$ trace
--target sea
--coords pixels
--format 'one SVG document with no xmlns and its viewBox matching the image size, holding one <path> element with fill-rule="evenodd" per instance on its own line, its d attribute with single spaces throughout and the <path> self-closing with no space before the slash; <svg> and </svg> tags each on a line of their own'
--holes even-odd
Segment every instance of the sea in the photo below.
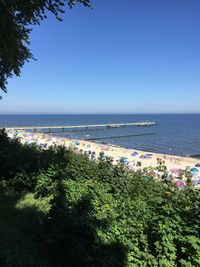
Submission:
<svg viewBox="0 0 200 267">
<path fill-rule="evenodd" d="M 66 137 L 77 139 L 86 139 L 101 143 L 107 143 L 120 146 L 154 152 L 184 156 L 192 156 L 200 159 L 200 114 L 128 114 L 88 115 L 64 115 L 58 114 L 38 115 L 22 115 L 14 114 L 10 115 L 2 114 L 0 117 L 0 127 L 23 126 L 51 126 L 103 124 L 140 122 L 147 121 L 151 121 L 155 122 L 155 125 L 148 127 L 135 127 L 131 126 L 116 128 L 88 128 L 66 129 L 64 133 L 55 128 L 52 134 L 50 135 Z M 47 129 L 42 131 L 49 131 Z"/>
</svg>

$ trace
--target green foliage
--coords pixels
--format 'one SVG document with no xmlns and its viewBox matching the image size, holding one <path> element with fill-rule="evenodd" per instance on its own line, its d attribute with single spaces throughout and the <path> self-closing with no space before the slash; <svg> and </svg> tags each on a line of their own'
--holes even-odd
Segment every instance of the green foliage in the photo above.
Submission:
<svg viewBox="0 0 200 267">
<path fill-rule="evenodd" d="M 41 20 L 47 19 L 47 13 L 52 13 L 58 20 L 62 20 L 60 16 L 63 12 L 64 14 L 66 3 L 71 8 L 78 2 L 85 6 L 90 7 L 90 0 L 36 0 L 32 1 L 22 0 L 13 1 L 7 0 L 9 1 L 0 0 L 0 68 L 0 89 L 2 89 L 5 93 L 6 91 L 7 78 L 13 77 L 13 74 L 19 76 L 22 68 L 25 62 L 29 61 L 34 58 L 28 46 L 30 43 L 29 36 L 32 29 L 32 25 L 36 24 L 40 24 Z"/>
<path fill-rule="evenodd" d="M 41 241 L 41 234 L 43 230 L 43 224 L 42 224 L 49 209 L 49 205 L 47 200 L 35 199 L 34 198 L 33 194 L 27 194 L 22 197 L 11 195 L 6 194 L 6 195 L 1 192 L 0 197 L 0 267 L 14 267 L 29 266 L 34 267 L 38 266 L 42 267 L 53 266 L 49 260 L 48 262 L 48 257 L 45 257 L 45 249 L 44 245 Z"/>
<path fill-rule="evenodd" d="M 61 266 L 80 267 L 84 266 L 91 267 L 118 267 L 156 266 L 160 267 L 200 266 L 200 215 L 199 211 L 200 199 L 199 191 L 190 186 L 182 190 L 177 189 L 170 183 L 156 181 L 148 175 L 146 169 L 137 172 L 129 171 L 122 165 L 113 165 L 111 159 L 102 157 L 95 161 L 89 160 L 87 156 L 62 147 L 58 147 L 42 150 L 36 146 L 30 147 L 21 144 L 16 140 L 9 140 L 4 132 L 0 133 L 0 162 L 3 162 L 4 166 L 0 165 L 0 180 L 5 192 L 11 192 L 12 196 L 24 194 L 14 207 L 18 211 L 22 212 L 29 207 L 35 207 L 37 222 L 34 227 L 39 223 L 38 229 L 33 229 L 31 238 L 34 254 L 38 243 L 44 262 L 39 265 L 37 256 L 34 263 L 34 255 L 29 261 L 29 266 Z M 3 261 L 13 263 L 9 266 L 15 266 L 14 262 L 20 262 L 21 249 L 28 241 L 24 239 L 21 243 L 19 255 L 13 248 L 14 256 L 10 260 L 5 248 L 2 244 Z M 162 162 L 157 166 L 163 168 Z M 23 225 L 24 229 L 30 226 Z M 3 234 L 0 230 L 0 239 Z M 23 257 L 20 265 L 23 266 Z M 16 159 L 13 155 L 19 155 Z"/>
<path fill-rule="evenodd" d="M 37 175 L 36 180 L 35 191 L 38 198 L 38 196 L 43 197 L 50 196 L 55 194 L 55 189 L 57 185 L 57 181 L 59 181 L 59 179 L 58 175 L 56 171 L 53 167 L 51 167 L 46 171 L 42 171 Z"/>
</svg>

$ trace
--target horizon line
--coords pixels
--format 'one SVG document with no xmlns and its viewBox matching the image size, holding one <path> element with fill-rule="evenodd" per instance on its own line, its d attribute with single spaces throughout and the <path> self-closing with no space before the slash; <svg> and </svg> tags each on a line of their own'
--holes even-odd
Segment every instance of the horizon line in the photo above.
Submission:
<svg viewBox="0 0 200 267">
<path fill-rule="evenodd" d="M 0 115 L 188 115 L 186 114 L 191 115 L 189 114 L 194 115 L 192 114 L 196 115 L 200 114 L 200 112 L 163 112 L 157 113 L 159 112 L 153 113 L 155 112 L 149 113 L 28 113 L 30 112 L 26 113 L 25 112 L 19 113 L 12 112 L 10 113 L 0 113 Z"/>
</svg>

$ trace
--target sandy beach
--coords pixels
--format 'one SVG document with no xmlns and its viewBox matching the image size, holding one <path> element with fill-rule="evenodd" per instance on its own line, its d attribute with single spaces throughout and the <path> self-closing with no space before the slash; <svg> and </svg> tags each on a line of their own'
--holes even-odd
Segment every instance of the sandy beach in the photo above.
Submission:
<svg viewBox="0 0 200 267">
<path fill-rule="evenodd" d="M 36 143 L 45 147 L 48 147 L 54 145 L 63 145 L 68 148 L 72 148 L 77 151 L 86 152 L 89 154 L 95 153 L 95 158 L 98 158 L 99 154 L 103 152 L 105 156 L 111 157 L 116 164 L 121 158 L 125 158 L 128 163 L 130 167 L 141 168 L 152 166 L 153 168 L 157 166 L 157 159 L 164 160 L 166 166 L 168 170 L 173 169 L 179 169 L 183 170 L 187 168 L 193 168 L 197 163 L 198 165 L 199 160 L 194 158 L 177 156 L 150 152 L 134 149 L 130 149 L 122 147 L 109 144 L 96 143 L 91 141 L 79 140 L 72 139 L 60 137 L 39 133 L 27 132 L 23 130 L 14 131 L 14 130 L 7 129 L 8 134 L 11 138 L 15 137 L 20 138 L 21 142 L 29 144 L 32 143 Z"/>
</svg>

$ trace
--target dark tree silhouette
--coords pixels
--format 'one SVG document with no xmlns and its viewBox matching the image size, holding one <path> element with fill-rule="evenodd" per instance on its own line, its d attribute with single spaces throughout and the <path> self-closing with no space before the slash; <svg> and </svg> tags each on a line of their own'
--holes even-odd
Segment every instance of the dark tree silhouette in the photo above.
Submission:
<svg viewBox="0 0 200 267">
<path fill-rule="evenodd" d="M 79 2 L 80 3 L 87 7 L 90 7 L 90 0 L 36 0 L 32 1 L 22 0 L 0 0 L 0 89 L 7 93 L 7 79 L 15 75 L 19 76 L 22 68 L 25 62 L 33 59 L 33 55 L 28 47 L 29 43 L 30 45 L 29 36 L 32 29 L 32 25 L 40 24 L 41 20 L 46 19 L 47 17 L 47 13 L 49 12 L 53 13 L 58 20 L 62 20 L 60 15 L 65 12 L 66 6 L 67 5 L 71 8 Z"/>
</svg>

